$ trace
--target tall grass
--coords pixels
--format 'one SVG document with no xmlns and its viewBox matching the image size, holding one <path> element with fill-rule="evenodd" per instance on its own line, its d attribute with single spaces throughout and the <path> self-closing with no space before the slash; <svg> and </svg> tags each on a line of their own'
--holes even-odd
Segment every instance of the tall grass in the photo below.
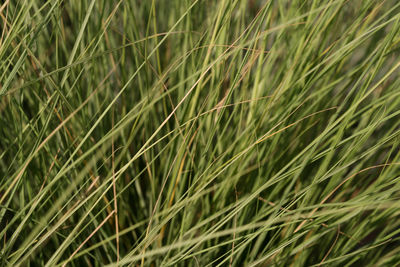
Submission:
<svg viewBox="0 0 400 267">
<path fill-rule="evenodd" d="M 400 261 L 400 3 L 394 0 L 264 0 L 118 0 L 68 0 L 2 0 L 0 11 L 0 266 L 381 266 L 396 266 Z"/>
</svg>

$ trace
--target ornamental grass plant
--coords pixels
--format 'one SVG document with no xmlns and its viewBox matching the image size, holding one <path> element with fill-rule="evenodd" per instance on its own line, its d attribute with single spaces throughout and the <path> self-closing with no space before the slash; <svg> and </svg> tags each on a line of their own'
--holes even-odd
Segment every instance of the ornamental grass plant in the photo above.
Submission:
<svg viewBox="0 0 400 267">
<path fill-rule="evenodd" d="M 12 0 L 1 0 L 0 5 L 0 266 L 342 266 L 398 266 L 400 259 L 400 2 L 394 0 Z"/>
</svg>

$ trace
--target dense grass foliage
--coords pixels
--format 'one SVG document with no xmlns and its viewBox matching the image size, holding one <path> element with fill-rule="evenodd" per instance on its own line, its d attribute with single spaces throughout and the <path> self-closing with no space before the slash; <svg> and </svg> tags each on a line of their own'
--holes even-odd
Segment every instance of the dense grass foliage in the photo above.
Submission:
<svg viewBox="0 0 400 267">
<path fill-rule="evenodd" d="M 2 0 L 0 7 L 0 266 L 321 266 L 395 266 L 400 259 L 400 2 L 395 0 L 217 0 Z"/>
</svg>

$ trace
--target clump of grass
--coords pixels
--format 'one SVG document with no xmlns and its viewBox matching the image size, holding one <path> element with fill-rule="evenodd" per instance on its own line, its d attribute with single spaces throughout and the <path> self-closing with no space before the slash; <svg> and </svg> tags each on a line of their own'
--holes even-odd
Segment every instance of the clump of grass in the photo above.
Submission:
<svg viewBox="0 0 400 267">
<path fill-rule="evenodd" d="M 218 266 L 393 266 L 400 261 L 400 192 L 400 56 L 400 2 L 392 0 L 267 1 L 245 0 L 108 1 L 6 0 L 1 4 L 0 73 L 0 266 Z"/>
</svg>

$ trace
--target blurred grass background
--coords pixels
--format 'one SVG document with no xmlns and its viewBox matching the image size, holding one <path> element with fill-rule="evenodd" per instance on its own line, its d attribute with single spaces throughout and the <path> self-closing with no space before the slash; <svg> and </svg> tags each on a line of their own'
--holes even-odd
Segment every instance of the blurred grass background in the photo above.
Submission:
<svg viewBox="0 0 400 267">
<path fill-rule="evenodd" d="M 0 266 L 376 266 L 396 266 L 400 261 L 400 71 L 400 2 L 393 0 L 264 0 L 114 0 L 2 0 L 0 7 Z"/>
</svg>

